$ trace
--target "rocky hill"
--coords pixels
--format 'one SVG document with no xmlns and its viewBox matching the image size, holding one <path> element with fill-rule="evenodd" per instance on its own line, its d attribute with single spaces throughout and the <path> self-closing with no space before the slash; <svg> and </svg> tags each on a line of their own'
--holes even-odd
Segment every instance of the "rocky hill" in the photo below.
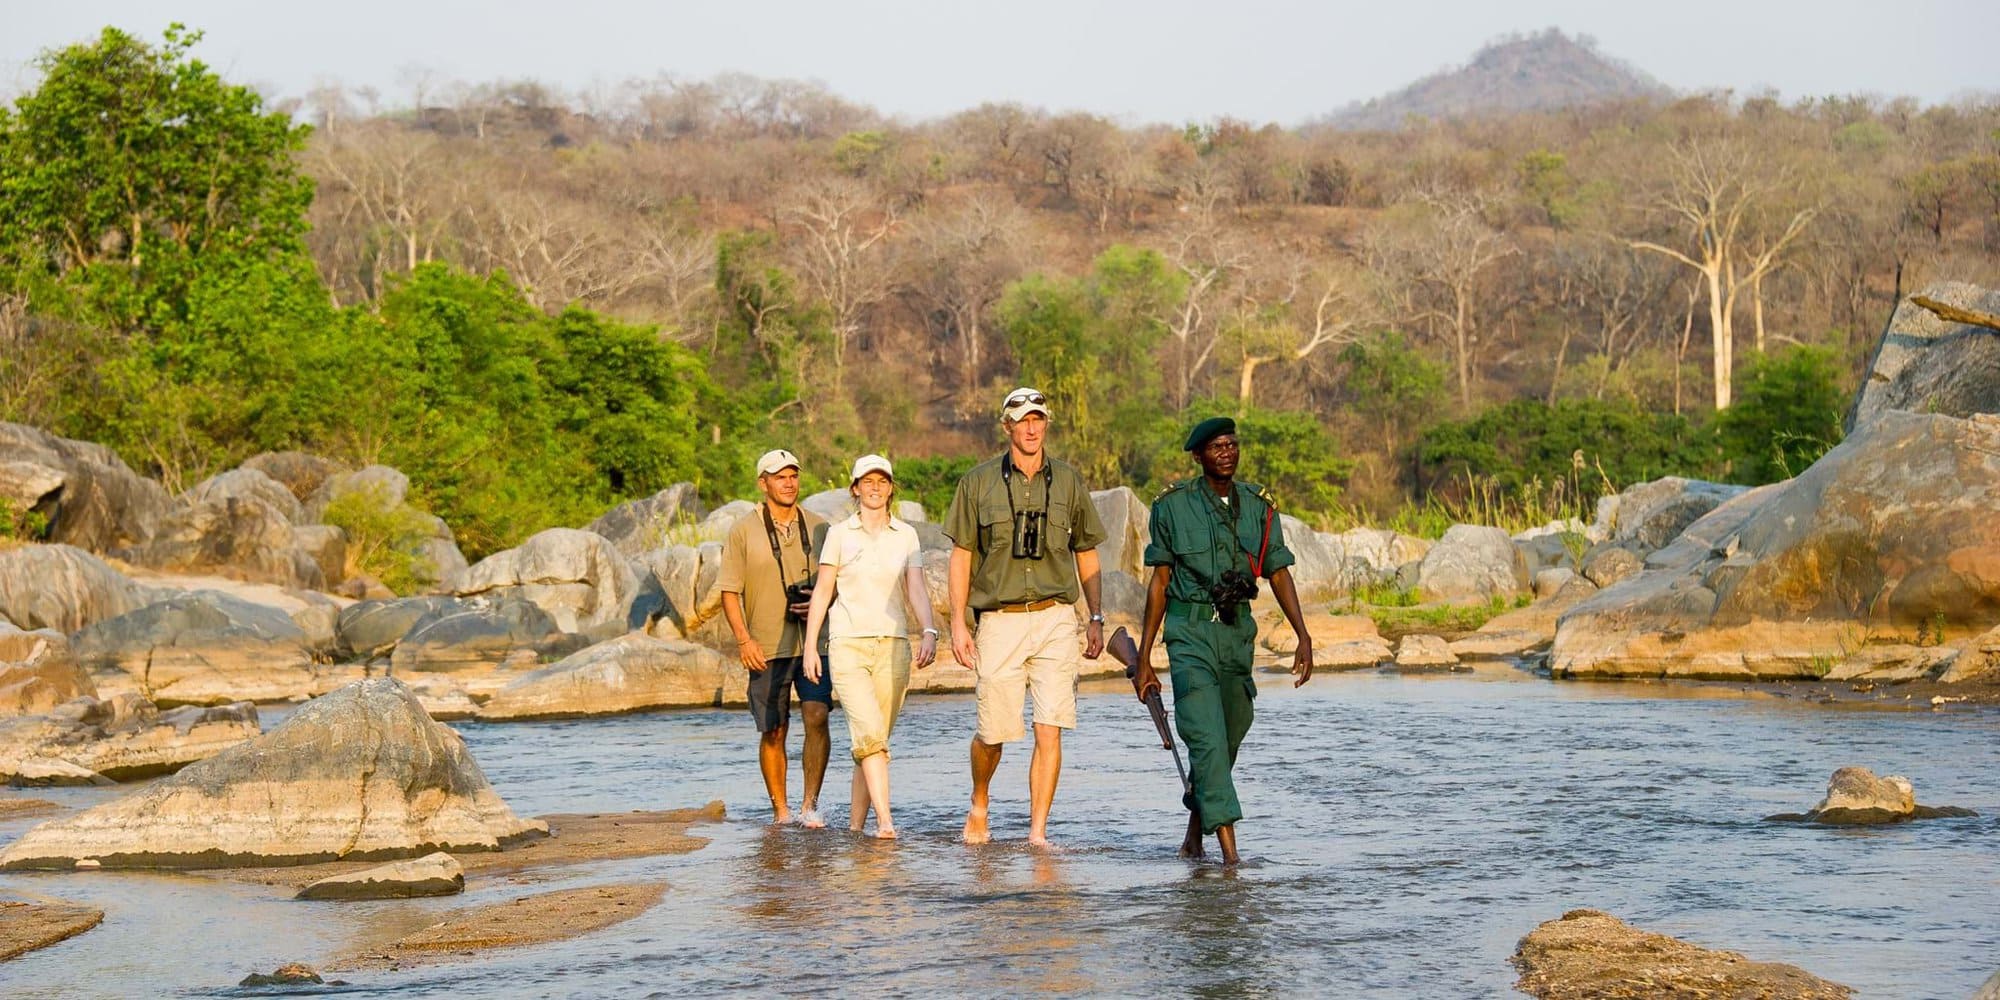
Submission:
<svg viewBox="0 0 2000 1000">
<path fill-rule="evenodd" d="M 1432 74 L 1396 92 L 1336 111 L 1322 121 L 1343 130 L 1382 130 L 1399 128 L 1412 117 L 1437 119 L 1494 115 L 1588 105 L 1637 98 L 1670 96 L 1671 90 L 1646 74 L 1598 51 L 1589 36 L 1569 36 L 1554 27 L 1537 34 L 1501 39 L 1483 48 L 1465 65 Z"/>
</svg>

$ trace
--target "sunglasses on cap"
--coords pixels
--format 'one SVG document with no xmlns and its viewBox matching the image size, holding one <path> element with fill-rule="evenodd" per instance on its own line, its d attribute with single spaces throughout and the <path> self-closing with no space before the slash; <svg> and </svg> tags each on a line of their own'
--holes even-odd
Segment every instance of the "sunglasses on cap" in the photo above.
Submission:
<svg viewBox="0 0 2000 1000">
<path fill-rule="evenodd" d="M 1005 401 L 1003 405 L 1008 408 L 1023 404 L 1046 405 L 1048 401 L 1044 393 L 1038 392 L 1017 393 L 1009 396 Z"/>
</svg>

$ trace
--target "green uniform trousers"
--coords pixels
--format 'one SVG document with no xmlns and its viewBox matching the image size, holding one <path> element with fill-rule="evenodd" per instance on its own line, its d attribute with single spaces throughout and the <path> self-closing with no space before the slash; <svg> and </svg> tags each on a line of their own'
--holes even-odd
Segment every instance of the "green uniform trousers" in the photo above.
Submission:
<svg viewBox="0 0 2000 1000">
<path fill-rule="evenodd" d="M 1191 782 L 1205 833 L 1243 818 L 1231 773 L 1239 749 L 1253 722 L 1256 690 L 1251 671 L 1256 626 L 1247 606 L 1241 609 L 1235 626 L 1211 620 L 1211 607 L 1170 602 L 1163 629 L 1169 661 L 1176 727 L 1189 752 Z"/>
</svg>

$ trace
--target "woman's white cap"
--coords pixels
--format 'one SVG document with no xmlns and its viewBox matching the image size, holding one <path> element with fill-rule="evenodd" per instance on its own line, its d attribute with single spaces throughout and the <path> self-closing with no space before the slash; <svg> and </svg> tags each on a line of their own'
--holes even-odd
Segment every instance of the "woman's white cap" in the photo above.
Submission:
<svg viewBox="0 0 2000 1000">
<path fill-rule="evenodd" d="M 870 472 L 878 472 L 882 474 L 893 482 L 893 473 L 890 461 L 886 458 L 878 454 L 869 454 L 858 458 L 854 464 L 850 478 L 850 485 L 858 481 Z"/>
</svg>

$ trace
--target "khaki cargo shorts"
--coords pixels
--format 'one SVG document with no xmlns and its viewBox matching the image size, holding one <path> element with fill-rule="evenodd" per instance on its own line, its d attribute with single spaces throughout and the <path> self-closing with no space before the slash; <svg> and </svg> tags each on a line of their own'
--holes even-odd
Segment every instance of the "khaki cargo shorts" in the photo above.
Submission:
<svg viewBox="0 0 2000 1000">
<path fill-rule="evenodd" d="M 1033 693 L 1033 723 L 1073 730 L 1076 719 L 1076 692 L 1083 651 L 1083 635 L 1073 605 L 1058 604 L 1038 611 L 1019 613 L 991 612 L 980 615 L 975 638 L 978 665 L 976 670 L 977 740 L 991 746 L 1021 740 L 1026 734 L 1022 713 L 1028 694 Z"/>
</svg>

